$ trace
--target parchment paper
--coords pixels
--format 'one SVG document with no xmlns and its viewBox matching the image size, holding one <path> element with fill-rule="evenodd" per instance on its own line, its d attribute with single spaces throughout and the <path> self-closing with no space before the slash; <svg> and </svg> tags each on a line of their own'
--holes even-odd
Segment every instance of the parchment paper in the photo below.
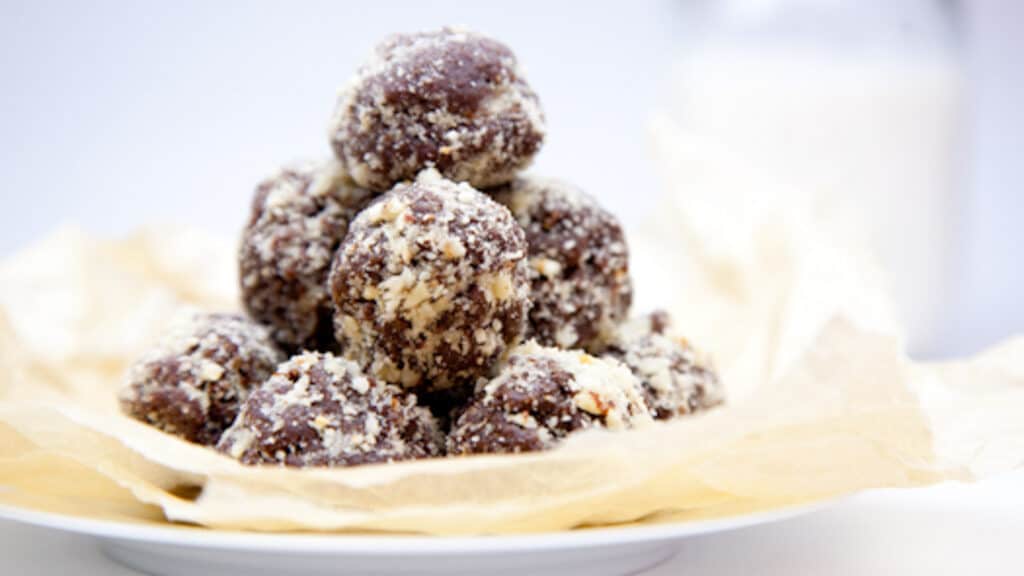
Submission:
<svg viewBox="0 0 1024 576">
<path fill-rule="evenodd" d="M 642 302 L 670 307 L 683 334 L 715 356 L 725 380 L 730 402 L 709 413 L 624 433 L 594 432 L 576 436 L 555 451 L 529 455 L 472 457 L 339 469 L 299 470 L 245 467 L 206 448 L 192 445 L 119 415 L 115 397 L 127 364 L 145 350 L 176 315 L 197 309 L 236 309 L 234 242 L 181 228 L 149 229 L 122 240 L 100 240 L 73 229 L 63 229 L 0 265 L 0 486 L 0 503 L 54 512 L 145 523 L 174 521 L 231 529 L 369 531 L 463 534 L 530 532 L 622 523 L 708 518 L 816 501 L 876 487 L 912 487 L 948 480 L 969 480 L 1019 466 L 1024 454 L 1024 340 L 1015 340 L 973 359 L 941 365 L 912 364 L 903 356 L 885 294 L 868 259 L 830 239 L 806 217 L 762 211 L 729 228 L 708 227 L 710 206 L 687 206 L 678 195 L 631 245 Z M 716 245 L 722 233 L 732 234 L 729 246 Z"/>
</svg>

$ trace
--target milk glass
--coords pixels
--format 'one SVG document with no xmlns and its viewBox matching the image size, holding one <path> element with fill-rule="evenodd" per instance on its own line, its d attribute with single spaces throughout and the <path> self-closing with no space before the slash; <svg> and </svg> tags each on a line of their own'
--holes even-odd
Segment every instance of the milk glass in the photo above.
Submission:
<svg viewBox="0 0 1024 576">
<path fill-rule="evenodd" d="M 949 2 L 910 0 L 841 2 L 800 0 L 722 1 L 686 2 L 679 5 L 678 53 L 672 75 L 668 109 L 679 129 L 702 148 L 723 151 L 748 182 L 763 182 L 767 194 L 792 194 L 830 227 L 870 247 L 879 260 L 914 354 L 928 355 L 940 350 L 949 334 L 947 322 L 957 283 L 958 245 L 955 233 L 960 201 L 962 79 L 961 48 L 957 6 Z"/>
</svg>

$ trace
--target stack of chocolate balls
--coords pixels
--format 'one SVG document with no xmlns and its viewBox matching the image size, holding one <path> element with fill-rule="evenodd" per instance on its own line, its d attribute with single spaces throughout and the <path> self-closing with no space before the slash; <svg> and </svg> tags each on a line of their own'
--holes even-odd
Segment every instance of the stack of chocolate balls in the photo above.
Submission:
<svg viewBox="0 0 1024 576">
<path fill-rule="evenodd" d="M 238 261 L 245 315 L 203 315 L 178 330 L 132 368 L 120 401 L 126 414 L 190 441 L 210 445 L 247 464 L 338 466 L 457 454 L 534 451 L 552 447 L 569 434 L 589 428 L 624 429 L 705 409 L 723 401 L 715 371 L 684 340 L 669 336 L 669 320 L 662 312 L 627 321 L 632 295 L 626 244 L 620 222 L 585 193 L 567 182 L 520 174 L 540 149 L 546 131 L 540 105 L 513 53 L 499 42 L 471 32 L 447 29 L 387 38 L 343 90 L 329 130 L 334 159 L 284 168 L 257 186 Z"/>
</svg>

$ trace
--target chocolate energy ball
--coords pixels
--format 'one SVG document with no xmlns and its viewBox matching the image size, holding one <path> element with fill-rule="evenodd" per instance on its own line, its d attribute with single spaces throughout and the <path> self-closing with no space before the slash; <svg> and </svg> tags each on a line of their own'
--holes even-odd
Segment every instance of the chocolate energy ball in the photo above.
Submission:
<svg viewBox="0 0 1024 576">
<path fill-rule="evenodd" d="M 416 397 L 395 386 L 367 377 L 354 363 L 327 353 L 305 352 L 282 364 L 268 381 L 250 395 L 235 423 L 223 436 L 216 448 L 246 464 L 275 464 L 295 467 L 314 466 L 342 466 L 413 459 L 441 455 L 443 448 L 443 436 L 429 410 L 416 406 Z"/>
<path fill-rule="evenodd" d="M 669 335 L 670 324 L 667 313 L 658 312 L 624 324 L 615 343 L 608 348 L 607 356 L 623 362 L 640 381 L 650 409 L 655 418 L 663 420 L 707 409 L 722 403 L 724 399 L 724 391 L 719 378 L 711 362 L 700 353 L 686 339 Z"/>
<path fill-rule="evenodd" d="M 532 307 L 529 318 L 529 335 L 544 344 L 568 349 L 580 347 L 596 353 L 612 338 L 618 324 L 626 318 L 632 299 L 632 286 L 628 268 L 628 252 L 622 228 L 614 216 L 600 207 L 594 199 L 574 186 L 563 181 L 533 177 L 523 177 L 493 193 L 494 199 L 508 207 L 525 231 L 528 244 Z"/>
<path fill-rule="evenodd" d="M 284 168 L 257 187 L 249 221 L 243 232 L 239 261 L 241 290 L 244 305 L 252 317 L 270 326 L 275 340 L 287 350 L 334 348 L 330 300 L 325 284 L 332 257 L 347 231 L 349 222 L 370 199 L 372 193 L 349 184 L 336 160 Z"/>
<path fill-rule="evenodd" d="M 446 28 L 436 31 L 392 36 L 377 46 L 371 58 L 342 91 L 329 131 L 335 153 L 358 184 L 382 192 L 401 180 L 409 180 L 426 167 L 433 166 L 448 178 L 482 188 L 508 182 L 517 171 L 527 166 L 542 144 L 546 127 L 537 97 L 525 80 L 524 73 L 510 49 L 498 41 L 467 31 Z"/>
<path fill-rule="evenodd" d="M 259 386 L 271 375 L 283 356 L 272 342 L 267 329 L 240 316 L 221 314 L 196 315 L 190 322 L 177 326 L 158 347 L 132 366 L 129 371 L 126 385 L 120 395 L 121 408 L 127 415 L 195 443 L 211 445 L 216 443 L 224 430 L 231 425 L 251 390 Z"/>
<path fill-rule="evenodd" d="M 421 175 L 415 183 L 399 185 L 375 201 L 352 221 L 348 234 L 337 254 L 328 281 L 336 311 L 335 320 L 336 336 L 346 356 L 380 379 L 410 387 L 442 389 L 457 385 L 472 385 L 476 378 L 487 375 L 509 346 L 517 344 L 523 336 L 529 303 L 525 242 L 522 231 L 506 209 L 465 183 L 454 184 L 431 170 Z"/>
<path fill-rule="evenodd" d="M 452 454 L 523 452 L 543 450 L 553 446 L 566 436 L 577 431 L 597 427 L 619 430 L 649 422 L 651 418 L 638 382 L 628 369 L 616 361 L 596 358 L 578 350 L 569 351 L 541 346 L 532 341 L 513 350 L 507 363 L 497 377 L 478 388 L 476 394 L 455 422 L 448 438 L 448 452 Z"/>
</svg>

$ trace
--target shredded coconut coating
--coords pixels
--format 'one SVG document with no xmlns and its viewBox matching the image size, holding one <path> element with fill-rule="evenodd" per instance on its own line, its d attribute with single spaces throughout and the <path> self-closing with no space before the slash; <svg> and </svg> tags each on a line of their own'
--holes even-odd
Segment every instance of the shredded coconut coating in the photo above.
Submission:
<svg viewBox="0 0 1024 576">
<path fill-rule="evenodd" d="M 649 423 L 651 418 L 638 381 L 628 369 L 614 360 L 596 358 L 578 350 L 569 351 L 541 346 L 532 341 L 513 350 L 506 365 L 496 378 L 478 387 L 476 394 L 457 419 L 448 438 L 449 454 L 529 452 L 551 448 L 569 434 L 594 427 L 621 430 Z"/>
<path fill-rule="evenodd" d="M 529 176 L 516 179 L 510 186 L 494 191 L 493 198 L 508 207 L 525 231 L 529 250 L 529 269 L 533 307 L 530 312 L 528 337 L 536 338 L 541 344 L 569 349 L 583 348 L 591 352 L 599 352 L 611 341 L 619 324 L 627 317 L 633 294 L 629 272 L 628 251 L 623 230 L 617 218 L 600 207 L 593 198 L 569 183 L 558 180 Z"/>
<path fill-rule="evenodd" d="M 654 417 L 663 420 L 708 409 L 723 403 L 725 398 L 723 387 L 711 361 L 694 348 L 685 338 L 670 336 L 670 322 L 667 314 L 659 311 L 624 324 L 616 341 L 607 351 L 607 356 L 623 362 L 641 382 L 646 400 Z"/>
<path fill-rule="evenodd" d="M 350 184 L 337 162 L 333 160 L 284 168 L 257 186 L 249 221 L 243 232 L 239 261 L 241 291 L 245 308 L 252 317 L 271 327 L 273 338 L 288 351 L 303 349 L 334 349 L 331 305 L 325 282 L 334 253 L 347 232 L 348 224 L 358 211 L 368 203 L 373 194 Z"/>
<path fill-rule="evenodd" d="M 346 356 L 380 379 L 410 387 L 442 389 L 457 385 L 471 385 L 478 377 L 487 376 L 508 348 L 522 340 L 530 301 L 526 267 L 526 246 L 522 232 L 508 210 L 466 184 L 454 184 L 431 170 L 421 175 L 414 184 L 400 184 L 374 202 L 352 222 L 349 233 L 336 256 L 329 281 L 335 308 L 335 334 Z"/>
<path fill-rule="evenodd" d="M 318 466 L 343 466 L 395 461 L 436 456 L 443 452 L 443 436 L 429 411 L 416 405 L 416 397 L 400 388 L 368 377 L 352 362 L 329 353 L 305 352 L 284 362 L 266 383 L 250 395 L 235 423 L 224 435 L 216 448 L 246 464 L 273 464 L 295 467 Z"/>
<path fill-rule="evenodd" d="M 632 318 L 619 325 L 610 346 L 621 346 L 625 343 L 653 334 L 662 335 L 669 335 L 673 324 L 669 312 L 659 309 L 652 312 Z"/>
<path fill-rule="evenodd" d="M 267 329 L 239 316 L 220 314 L 206 314 L 193 317 L 189 322 L 176 326 L 158 346 L 129 369 L 126 385 L 120 393 L 121 408 L 127 415 L 195 443 L 212 446 L 232 423 L 251 390 L 259 386 L 271 375 L 283 356 L 272 342 Z"/>
<path fill-rule="evenodd" d="M 527 83 L 523 71 L 511 50 L 502 43 L 472 32 L 447 27 L 437 31 L 392 36 L 377 46 L 372 56 L 342 91 L 329 131 L 335 153 L 358 184 L 381 192 L 402 180 L 409 180 L 425 167 L 434 167 L 451 180 L 465 181 L 479 188 L 505 183 L 528 164 L 542 145 L 545 132 L 544 119 L 537 96 Z"/>
</svg>

